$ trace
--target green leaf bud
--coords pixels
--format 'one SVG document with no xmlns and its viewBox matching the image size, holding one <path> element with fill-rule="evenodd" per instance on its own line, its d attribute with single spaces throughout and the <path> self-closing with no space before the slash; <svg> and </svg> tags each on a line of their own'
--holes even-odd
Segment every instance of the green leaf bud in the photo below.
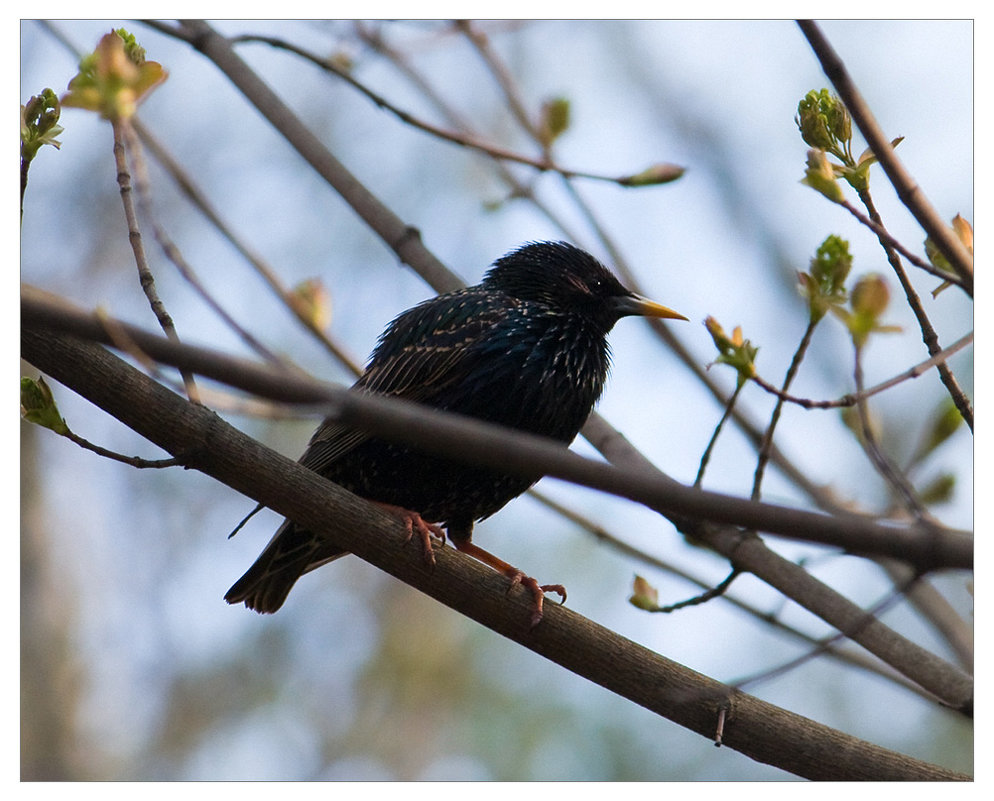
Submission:
<svg viewBox="0 0 994 801">
<path fill-rule="evenodd" d="M 542 105 L 538 129 L 540 138 L 544 146 L 549 146 L 562 134 L 568 129 L 570 122 L 570 101 L 562 96 L 546 100 Z"/>
<path fill-rule="evenodd" d="M 866 275 L 857 282 L 850 295 L 850 304 L 852 311 L 845 318 L 848 327 L 854 343 L 858 347 L 862 347 L 872 332 L 885 333 L 900 331 L 899 327 L 880 324 L 880 319 L 889 304 L 890 293 L 886 278 L 876 273 Z"/>
<path fill-rule="evenodd" d="M 69 429 L 59 412 L 50 389 L 42 377 L 36 381 L 27 377 L 21 377 L 21 385 L 20 400 L 22 417 L 28 421 L 48 428 L 61 435 L 67 434 Z"/>
<path fill-rule="evenodd" d="M 825 89 L 818 91 L 812 90 L 800 101 L 795 119 L 804 141 L 811 147 L 831 153 L 848 165 L 852 167 L 853 161 L 850 150 L 852 134 L 851 116 L 843 102 Z"/>
<path fill-rule="evenodd" d="M 675 164 L 663 163 L 657 163 L 638 173 L 616 179 L 618 183 L 624 186 L 635 187 L 665 184 L 679 179 L 685 172 L 684 168 Z"/>
</svg>

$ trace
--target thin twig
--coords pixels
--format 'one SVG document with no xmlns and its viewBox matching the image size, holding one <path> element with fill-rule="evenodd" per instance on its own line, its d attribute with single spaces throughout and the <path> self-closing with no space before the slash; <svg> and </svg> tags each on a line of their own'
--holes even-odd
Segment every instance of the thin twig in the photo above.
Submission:
<svg viewBox="0 0 994 801">
<path fill-rule="evenodd" d="M 905 256 L 914 265 L 940 279 L 956 285 L 963 289 L 972 297 L 972 289 L 968 290 L 959 277 L 940 270 L 925 260 L 917 256 L 904 246 L 878 221 L 867 216 L 845 199 L 837 203 L 851 213 L 859 222 L 873 231 L 881 242 Z"/>
<path fill-rule="evenodd" d="M 775 430 L 781 415 L 784 403 L 784 398 L 778 395 L 771 417 L 760 446 L 754 477 L 751 497 L 755 500 L 759 500 L 761 493 L 761 488 L 766 466 L 769 461 Z M 809 346 L 815 329 L 820 319 L 810 318 L 800 342 L 795 352 L 786 374 L 781 388 L 783 392 L 787 391 L 795 378 Z"/>
<path fill-rule="evenodd" d="M 717 584 L 704 592 L 687 599 L 669 605 L 657 606 L 645 610 L 651 613 L 663 613 L 668 614 L 689 607 L 701 605 L 716 598 L 724 596 L 732 583 L 741 573 L 740 569 L 733 567 L 727 577 Z"/>
<path fill-rule="evenodd" d="M 140 140 L 131 124 L 123 128 L 134 167 L 135 186 L 140 207 L 152 230 L 153 235 L 166 257 L 205 303 L 253 350 L 263 358 L 280 367 L 287 369 L 292 367 L 289 360 L 276 354 L 266 346 L 254 335 L 240 324 L 235 319 L 205 287 L 194 269 L 186 260 L 177 246 L 158 222 L 154 212 L 151 195 L 151 184 L 144 161 Z"/>
<path fill-rule="evenodd" d="M 137 268 L 140 283 L 155 316 L 165 334 L 174 341 L 178 342 L 179 338 L 172 319 L 158 295 L 154 277 L 147 261 L 133 198 L 130 171 L 127 163 L 126 150 L 129 121 L 125 119 L 111 120 L 113 135 L 113 149 L 117 171 L 117 178 L 128 227 L 129 237 Z M 193 400 L 197 400 L 197 388 L 191 373 L 183 373 L 184 382 L 189 397 Z"/>
<path fill-rule="evenodd" d="M 838 633 L 819 640 L 812 649 L 785 663 L 730 683 L 734 687 L 741 689 L 781 676 L 807 662 L 827 652 L 835 645 L 844 639 L 844 635 Z M 865 613 L 865 626 L 877 621 L 880 615 L 899 601 L 912 589 L 919 580 L 920 576 L 912 575 L 902 587 L 896 587 L 888 593 L 886 597 L 881 600 Z"/>
<path fill-rule="evenodd" d="M 103 457 L 126 464 L 139 469 L 162 468 L 177 466 L 184 464 L 185 458 L 181 456 L 157 460 L 149 460 L 138 457 L 127 456 L 99 446 L 74 433 L 67 427 L 62 435 L 81 447 Z"/>
<path fill-rule="evenodd" d="M 940 364 L 945 362 L 952 356 L 973 342 L 974 334 L 970 332 L 935 355 L 892 377 L 860 392 L 847 394 L 837 399 L 817 401 L 792 395 L 773 385 L 758 375 L 751 377 L 751 380 L 767 392 L 789 403 L 795 404 L 806 409 L 829 409 L 855 406 L 861 399 L 867 399 L 907 380 L 918 378 Z"/>
<path fill-rule="evenodd" d="M 281 302 L 329 352 L 337 360 L 356 376 L 362 372 L 362 366 L 347 352 L 345 348 L 318 325 L 312 316 L 304 311 L 290 289 L 286 287 L 276 270 L 223 220 L 219 212 L 185 169 L 139 120 L 135 119 L 135 128 L 146 146 L 176 183 L 180 190 L 219 232 L 242 256 L 263 279 Z"/>
<path fill-rule="evenodd" d="M 496 159 L 522 164 L 543 172 L 553 172 L 569 178 L 581 178 L 612 183 L 627 187 L 638 186 L 632 175 L 612 176 L 586 171 L 566 168 L 547 158 L 534 158 L 485 141 L 474 135 L 445 129 L 421 119 L 397 106 L 361 82 L 331 59 L 319 56 L 295 44 L 277 37 L 258 34 L 244 34 L 230 38 L 231 43 L 261 43 L 296 54 L 338 77 L 360 92 L 380 108 L 392 114 L 404 123 L 444 141 L 477 151 Z M 683 169 L 672 164 L 673 175 L 677 177 Z"/>
<path fill-rule="evenodd" d="M 717 440 L 732 412 L 739 395 L 745 385 L 744 382 L 737 382 L 735 390 L 729 398 L 722 415 L 712 434 L 699 462 L 698 469 L 693 486 L 698 487 L 702 486 L 703 479 Z"/>
<path fill-rule="evenodd" d="M 492 48 L 488 37 L 469 20 L 456 20 L 455 25 L 477 51 L 495 79 L 503 94 L 508 106 L 518 123 L 534 141 L 541 144 L 542 138 L 521 97 L 513 77 L 503 61 Z"/>
<path fill-rule="evenodd" d="M 926 313 L 919 297 L 905 271 L 898 254 L 888 243 L 881 239 L 881 244 L 890 263 L 902 287 L 908 304 L 918 322 L 922 338 L 931 357 L 942 351 L 937 334 Z M 973 427 L 973 412 L 972 405 L 946 362 L 942 361 L 937 366 L 939 377 L 956 406 L 972 431 Z M 858 193 L 871 218 L 878 223 L 883 223 L 867 187 Z"/>
<path fill-rule="evenodd" d="M 870 424 L 870 417 L 865 396 L 860 396 L 856 404 L 860 426 L 861 442 L 865 451 L 878 472 L 896 492 L 903 501 L 908 511 L 918 520 L 928 520 L 928 512 L 910 483 L 897 466 L 893 464 L 883 451 Z M 856 390 L 858 395 L 863 392 L 862 347 L 857 345 L 854 349 L 854 364 L 853 373 Z"/>
</svg>

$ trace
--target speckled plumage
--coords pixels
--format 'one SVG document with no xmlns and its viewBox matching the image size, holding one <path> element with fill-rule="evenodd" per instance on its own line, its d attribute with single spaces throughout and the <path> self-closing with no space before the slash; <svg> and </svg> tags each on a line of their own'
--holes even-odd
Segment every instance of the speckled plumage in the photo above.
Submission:
<svg viewBox="0 0 994 801">
<path fill-rule="evenodd" d="M 610 362 L 606 336 L 619 318 L 633 313 L 672 318 L 679 315 L 628 292 L 599 262 L 587 253 L 563 242 L 529 243 L 497 260 L 479 285 L 430 299 L 396 317 L 382 334 L 367 367 L 353 389 L 391 395 L 570 443 L 575 437 L 602 392 Z M 458 464 L 375 438 L 326 420 L 314 434 L 300 463 L 366 499 L 416 512 L 426 521 L 442 524 L 455 545 L 469 542 L 474 522 L 489 516 L 529 488 L 540 476 L 521 478 Z M 343 554 L 287 519 L 251 569 L 229 591 L 225 600 L 264 612 L 276 612 L 299 576 Z"/>
</svg>

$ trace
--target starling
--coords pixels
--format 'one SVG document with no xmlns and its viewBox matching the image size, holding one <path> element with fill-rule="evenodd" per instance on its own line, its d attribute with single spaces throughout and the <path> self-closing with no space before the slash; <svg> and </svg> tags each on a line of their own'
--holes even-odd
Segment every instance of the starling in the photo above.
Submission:
<svg viewBox="0 0 994 801">
<path fill-rule="evenodd" d="M 609 367 L 608 333 L 621 317 L 635 315 L 686 320 L 682 315 L 628 291 L 601 263 L 584 251 L 564 242 L 528 243 L 497 260 L 478 285 L 434 297 L 396 317 L 381 336 L 365 370 L 352 389 L 393 396 L 568 443 L 574 439 L 601 394 Z M 566 593 L 561 585 L 539 585 L 535 580 L 470 542 L 474 523 L 493 514 L 536 482 L 542 476 L 520 477 L 455 462 L 365 434 L 328 419 L 316 430 L 300 463 L 359 496 L 383 506 L 404 519 L 411 537 L 416 531 L 431 561 L 430 535 L 449 538 L 455 546 L 526 587 L 533 595 L 532 625 L 541 620 L 544 592 Z M 278 611 L 299 576 L 346 554 L 287 518 L 257 560 L 227 593 L 224 600 L 265 613 Z"/>
</svg>

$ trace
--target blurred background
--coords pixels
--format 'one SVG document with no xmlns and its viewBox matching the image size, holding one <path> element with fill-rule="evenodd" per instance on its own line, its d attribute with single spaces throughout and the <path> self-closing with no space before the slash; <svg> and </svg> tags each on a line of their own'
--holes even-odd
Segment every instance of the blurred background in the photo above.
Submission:
<svg viewBox="0 0 994 801">
<path fill-rule="evenodd" d="M 304 577 L 278 615 L 264 618 L 221 599 L 266 543 L 280 518 L 265 510 L 231 541 L 226 536 L 254 503 L 193 470 L 137 470 L 104 460 L 47 431 L 21 424 L 22 777 L 26 779 L 685 780 L 792 778 L 678 727 L 508 642 L 352 557 Z M 893 301 L 885 319 L 904 330 L 872 341 L 864 358 L 869 386 L 928 357 L 876 239 L 843 211 L 802 184 L 806 148 L 793 122 L 799 99 L 830 84 L 792 21 L 494 21 L 475 24 L 499 53 L 532 117 L 550 97 L 570 100 L 571 125 L 554 145 L 560 165 L 608 175 L 634 174 L 656 162 L 679 163 L 687 173 L 671 185 L 634 189 L 583 178 L 571 183 L 517 164 L 505 168 L 531 195 L 516 197 L 490 158 L 402 124 L 341 80 L 286 52 L 247 42 L 238 51 L 356 176 L 423 237 L 428 248 L 472 284 L 495 258 L 526 240 L 566 238 L 609 260 L 576 194 L 617 244 L 647 295 L 687 315 L 692 322 L 670 326 L 703 367 L 717 355 L 701 321 L 710 314 L 760 347 L 757 366 L 766 379 L 779 385 L 808 318 L 795 281 L 828 233 L 850 240 L 855 276 L 875 271 L 888 275 Z M 331 298 L 329 333 L 362 363 L 387 320 L 430 294 L 207 60 L 185 44 L 140 23 L 110 21 L 21 22 L 20 102 L 48 87 L 62 94 L 79 60 L 112 28 L 126 27 L 170 75 L 141 108 L 140 117 L 243 239 L 290 285 L 320 277 Z M 668 604 L 695 594 L 697 587 L 612 548 L 525 496 L 478 526 L 475 541 L 542 580 L 566 584 L 571 608 L 694 669 L 731 683 L 804 654 L 807 647 L 721 599 L 662 617 L 628 604 L 634 573 L 645 575 Z M 973 218 L 973 29 L 971 21 L 835 21 L 822 24 L 888 136 L 904 136 L 899 155 L 944 218 Z M 21 279 L 153 330 L 156 326 L 138 285 L 115 177 L 110 126 L 89 112 L 65 109 L 61 150 L 44 149 L 31 166 L 21 234 Z M 358 80 L 409 113 L 449 128 L 426 84 L 488 141 L 534 156 L 539 152 L 517 125 L 491 72 L 466 37 L 447 22 L 216 22 L 222 33 L 274 35 L 347 65 Z M 747 691 L 856 736 L 961 771 L 972 771 L 972 729 L 963 719 L 875 675 L 820 657 Z M 639 320 L 623 320 L 611 336 L 615 365 L 599 411 L 664 471 L 689 484 L 723 409 Z M 204 219 L 149 156 L 156 218 L 215 297 L 260 339 L 321 378 L 349 383 L 353 378 L 298 324 L 233 248 Z M 776 443 L 805 476 L 865 510 L 887 509 L 886 490 L 837 412 L 786 407 Z M 727 563 L 687 544 L 665 519 L 628 503 L 551 480 L 539 488 L 627 542 L 714 584 L 726 576 Z M 909 460 L 946 393 L 933 372 L 872 399 L 884 445 L 899 465 Z M 145 229 L 158 287 L 183 339 L 252 356 L 165 259 Z M 852 350 L 842 325 L 828 318 L 817 332 L 792 393 L 814 399 L 836 398 L 852 390 Z M 773 539 L 770 544 L 858 603 L 870 606 L 888 593 L 889 579 L 871 563 Z M 972 528 L 972 436 L 963 426 L 912 477 L 922 484 L 944 473 L 956 476 L 951 496 L 932 511 L 950 527 Z M 53 387 L 63 414 L 79 435 L 124 454 L 162 458 L 149 443 L 59 385 Z M 747 497 L 757 456 L 733 426 L 720 437 L 703 485 Z M 973 329 L 972 306 L 958 289 L 931 298 L 937 279 L 909 269 L 944 346 Z M 729 593 L 816 637 L 830 633 L 825 625 L 747 575 Z M 232 423 L 289 456 L 300 456 L 316 421 L 266 421 L 226 414 Z M 917 253 L 925 236 L 877 169 L 870 187 L 888 230 Z M 885 622 L 952 661 L 955 657 L 906 604 L 885 614 Z M 949 573 L 933 583 L 968 620 L 972 610 L 970 576 Z M 810 501 L 774 468 L 763 485 L 764 500 L 809 507 Z M 774 402 L 751 386 L 740 401 L 753 420 L 765 425 Z M 950 364 L 972 398 L 972 347 Z M 731 391 L 735 374 L 719 364 L 709 374 Z M 566 221 L 568 235 L 540 207 Z"/>
</svg>

